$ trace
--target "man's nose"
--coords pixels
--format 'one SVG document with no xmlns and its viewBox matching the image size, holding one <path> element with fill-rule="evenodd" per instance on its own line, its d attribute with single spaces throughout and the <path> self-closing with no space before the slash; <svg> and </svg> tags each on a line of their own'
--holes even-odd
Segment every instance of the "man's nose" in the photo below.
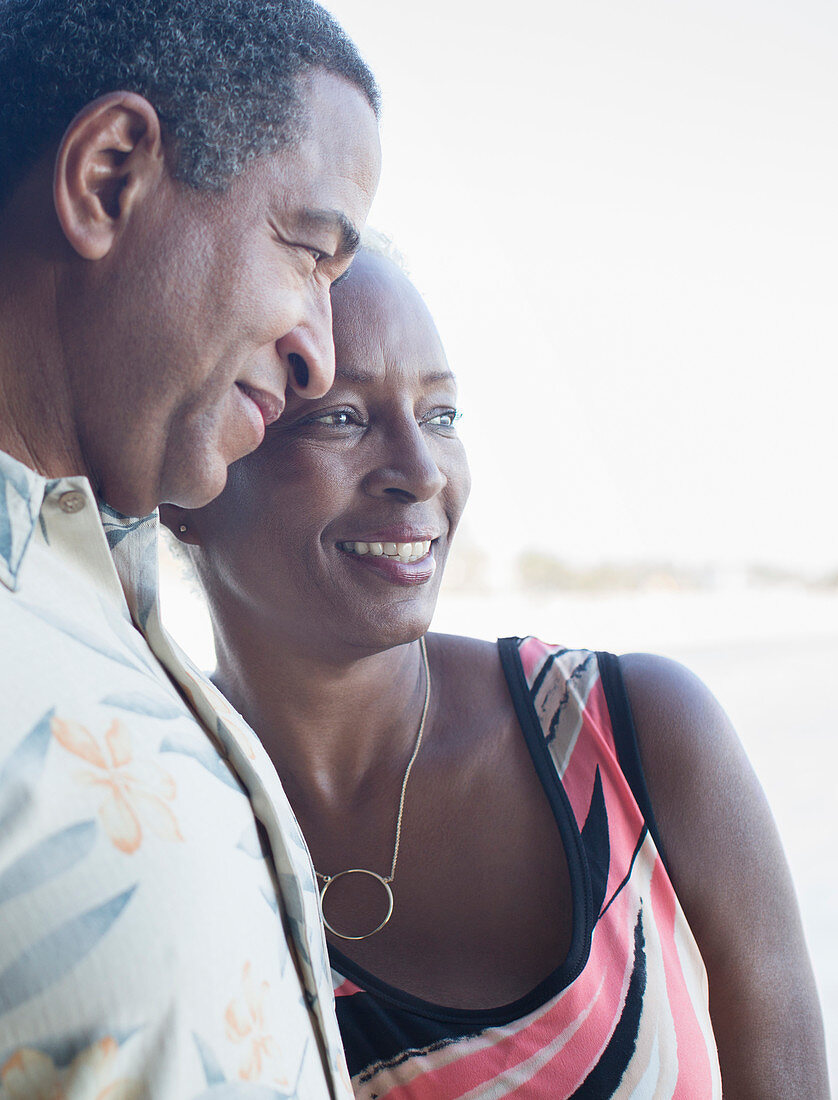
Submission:
<svg viewBox="0 0 838 1100">
<path fill-rule="evenodd" d="M 296 393 L 305 398 L 317 398 L 323 396 L 331 387 L 334 381 L 335 365 L 331 304 L 328 286 L 318 286 L 313 292 L 300 322 L 288 333 L 276 342 L 277 352 L 286 369 L 287 383 Z"/>
</svg>

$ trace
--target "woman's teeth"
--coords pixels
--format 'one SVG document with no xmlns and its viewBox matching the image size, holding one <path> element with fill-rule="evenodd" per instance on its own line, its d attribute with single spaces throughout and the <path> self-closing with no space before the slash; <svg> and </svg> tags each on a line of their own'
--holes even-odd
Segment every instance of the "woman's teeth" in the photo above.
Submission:
<svg viewBox="0 0 838 1100">
<path fill-rule="evenodd" d="M 341 550 L 362 556 L 369 555 L 379 557 L 383 556 L 390 559 L 405 562 L 413 562 L 424 558 L 429 552 L 431 540 L 413 542 L 343 542 L 338 544 Z"/>
</svg>

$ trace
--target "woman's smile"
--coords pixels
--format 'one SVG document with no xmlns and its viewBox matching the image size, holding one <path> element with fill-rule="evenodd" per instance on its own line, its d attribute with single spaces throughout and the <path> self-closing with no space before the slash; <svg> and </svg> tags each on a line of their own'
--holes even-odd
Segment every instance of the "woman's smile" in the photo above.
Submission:
<svg viewBox="0 0 838 1100">
<path fill-rule="evenodd" d="M 342 551 L 360 556 L 384 557 L 402 562 L 415 562 L 427 556 L 431 545 L 431 538 L 418 541 L 397 542 L 387 541 L 360 541 L 339 543 L 338 548 Z"/>
<path fill-rule="evenodd" d="M 435 540 L 430 537 L 398 541 L 373 537 L 368 540 L 343 541 L 336 544 L 339 551 L 360 567 L 366 568 L 392 584 L 409 586 L 426 584 L 433 576 L 436 570 L 434 551 Z"/>
</svg>

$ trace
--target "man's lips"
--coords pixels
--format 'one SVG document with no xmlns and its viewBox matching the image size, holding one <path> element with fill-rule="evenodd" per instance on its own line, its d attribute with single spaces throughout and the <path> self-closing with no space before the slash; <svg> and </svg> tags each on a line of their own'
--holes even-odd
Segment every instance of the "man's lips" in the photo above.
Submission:
<svg viewBox="0 0 838 1100">
<path fill-rule="evenodd" d="M 284 401 L 272 393 L 252 386 L 239 380 L 235 385 L 257 406 L 266 427 L 276 421 L 282 413 L 284 406 Z"/>
</svg>

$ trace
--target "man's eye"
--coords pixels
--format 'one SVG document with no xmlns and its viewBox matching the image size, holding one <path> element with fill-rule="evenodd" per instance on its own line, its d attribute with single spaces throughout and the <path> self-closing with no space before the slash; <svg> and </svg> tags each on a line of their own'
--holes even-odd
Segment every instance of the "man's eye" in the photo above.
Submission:
<svg viewBox="0 0 838 1100">
<path fill-rule="evenodd" d="M 278 228 L 274 227 L 273 231 L 275 237 L 279 243 L 288 248 L 304 254 L 312 260 L 315 266 L 321 262 L 332 258 L 332 254 L 328 252 L 307 243 L 304 240 L 296 239 L 292 236 L 287 236 Z"/>
<path fill-rule="evenodd" d="M 462 414 L 457 409 L 447 409 L 436 412 L 425 421 L 432 426 L 453 427 L 456 421 L 460 419 Z"/>
</svg>

